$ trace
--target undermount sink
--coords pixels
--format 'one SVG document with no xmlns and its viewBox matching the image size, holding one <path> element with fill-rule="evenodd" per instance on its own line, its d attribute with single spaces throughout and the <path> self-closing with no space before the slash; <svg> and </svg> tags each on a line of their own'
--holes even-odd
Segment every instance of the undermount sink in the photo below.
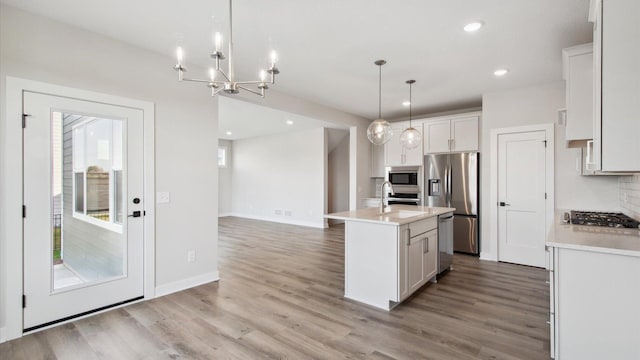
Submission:
<svg viewBox="0 0 640 360">
<path fill-rule="evenodd" d="M 383 214 L 391 217 L 400 218 L 409 218 L 411 217 L 424 215 L 427 213 L 425 212 L 418 211 L 404 210 L 400 210 L 398 211 L 391 212 L 389 213 Z"/>
</svg>

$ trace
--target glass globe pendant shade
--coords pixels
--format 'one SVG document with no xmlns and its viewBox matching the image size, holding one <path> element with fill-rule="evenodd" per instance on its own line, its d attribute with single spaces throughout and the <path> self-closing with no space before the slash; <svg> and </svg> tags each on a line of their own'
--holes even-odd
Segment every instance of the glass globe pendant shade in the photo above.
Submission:
<svg viewBox="0 0 640 360">
<path fill-rule="evenodd" d="M 382 119 L 376 119 L 369 125 L 367 130 L 367 134 L 369 141 L 375 145 L 382 145 L 386 143 L 391 139 L 393 135 L 393 131 L 390 125 L 386 120 Z"/>
<path fill-rule="evenodd" d="M 408 149 L 414 149 L 418 147 L 422 142 L 422 138 L 421 133 L 416 129 L 412 127 L 405 129 L 402 133 L 400 137 L 400 142 Z"/>
</svg>

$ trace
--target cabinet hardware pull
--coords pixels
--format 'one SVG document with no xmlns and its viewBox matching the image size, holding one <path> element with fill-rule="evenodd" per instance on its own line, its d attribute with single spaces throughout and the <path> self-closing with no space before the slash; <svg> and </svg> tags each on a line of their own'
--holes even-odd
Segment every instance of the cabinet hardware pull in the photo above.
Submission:
<svg viewBox="0 0 640 360">
<path fill-rule="evenodd" d="M 550 321 L 546 321 L 546 324 L 551 325 Z"/>
<path fill-rule="evenodd" d="M 428 253 L 429 251 L 429 238 L 427 237 L 428 238 L 424 238 L 423 240 L 425 244 L 424 249 L 425 247 L 425 252 L 424 250 L 423 255 L 424 253 Z"/>
</svg>

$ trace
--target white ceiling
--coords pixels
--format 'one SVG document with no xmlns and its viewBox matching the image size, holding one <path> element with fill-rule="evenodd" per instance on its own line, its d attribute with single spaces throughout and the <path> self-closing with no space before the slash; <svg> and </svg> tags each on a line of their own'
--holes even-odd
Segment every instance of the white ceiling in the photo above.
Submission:
<svg viewBox="0 0 640 360">
<path fill-rule="evenodd" d="M 270 48 L 278 50 L 281 73 L 273 89 L 371 119 L 377 118 L 377 68 L 372 62 L 384 58 L 389 62 L 383 68 L 383 118 L 405 117 L 408 110 L 400 104 L 408 98 L 407 78 L 417 80 L 413 93 L 414 113 L 423 114 L 479 106 L 483 93 L 561 80 L 561 48 L 592 41 L 592 34 L 587 19 L 589 0 L 333 0 L 313 1 L 291 0 L 235 0 L 234 5 L 234 31 L 236 55 L 236 73 L 245 78 L 256 78 L 259 69 L 266 66 Z M 185 0 L 179 1 L 127 0 L 94 1 L 78 0 L 0 0 L 5 3 L 146 48 L 167 55 L 167 71 L 172 71 L 174 49 L 180 40 L 186 52 L 186 63 L 209 67 L 213 30 L 225 30 L 228 19 L 227 0 Z M 486 25 L 476 34 L 465 33 L 461 27 L 472 20 L 482 20 Z M 493 71 L 500 67 L 510 68 L 510 73 L 502 78 L 493 77 Z"/>
</svg>

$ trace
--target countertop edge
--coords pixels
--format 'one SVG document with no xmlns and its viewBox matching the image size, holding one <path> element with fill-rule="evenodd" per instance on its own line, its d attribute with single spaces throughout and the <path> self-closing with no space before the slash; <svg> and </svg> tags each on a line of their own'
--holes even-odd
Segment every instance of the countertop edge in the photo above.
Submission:
<svg viewBox="0 0 640 360">
<path fill-rule="evenodd" d="M 549 247 L 563 248 L 566 249 L 586 251 L 602 253 L 617 255 L 622 255 L 627 256 L 640 257 L 640 251 L 613 248 L 597 246 L 566 243 L 562 242 L 548 241 L 544 244 Z"/>
<path fill-rule="evenodd" d="M 428 213 L 405 218 L 386 217 L 372 214 L 366 214 L 369 212 L 377 211 L 377 208 L 367 208 L 339 213 L 325 214 L 323 218 L 340 220 L 362 222 L 393 226 L 399 226 L 421 220 L 427 219 L 441 215 L 454 212 L 456 208 L 441 208 L 439 207 L 433 208 L 421 206 L 399 205 L 392 205 L 392 209 L 388 214 L 393 214 L 394 210 L 403 211 L 428 211 Z"/>
</svg>

